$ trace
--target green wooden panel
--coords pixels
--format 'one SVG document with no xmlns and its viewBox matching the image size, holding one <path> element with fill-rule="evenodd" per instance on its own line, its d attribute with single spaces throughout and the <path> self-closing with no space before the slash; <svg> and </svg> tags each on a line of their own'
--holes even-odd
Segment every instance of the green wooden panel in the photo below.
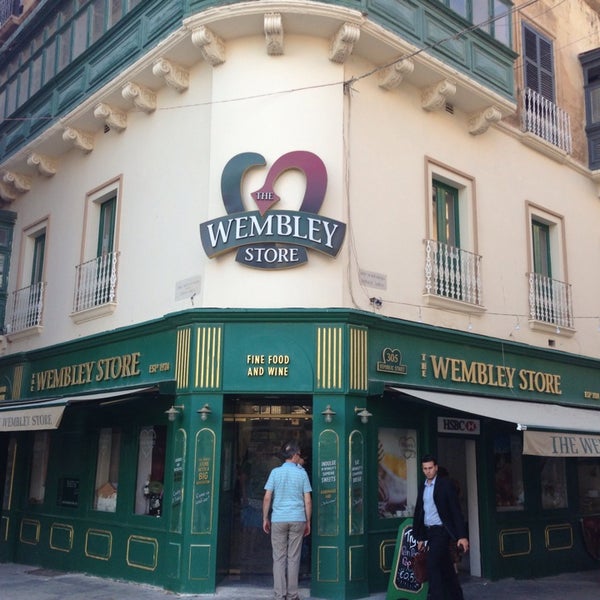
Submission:
<svg viewBox="0 0 600 600">
<path fill-rule="evenodd" d="M 86 557 L 102 560 L 107 560 L 111 558 L 112 552 L 112 533 L 108 531 L 91 529 L 86 532 L 85 541 L 85 553 Z"/>
<path fill-rule="evenodd" d="M 316 577 L 317 581 L 324 583 L 337 583 L 340 579 L 339 551 L 338 547 L 332 546 L 319 546 L 317 549 L 317 573 Z"/>
<path fill-rule="evenodd" d="M 214 478 L 216 437 L 214 432 L 209 429 L 202 429 L 197 434 L 196 438 L 194 494 L 193 498 L 192 533 L 211 533 L 213 525 L 214 495 Z"/>
<path fill-rule="evenodd" d="M 127 565 L 129 566 L 147 570 L 156 570 L 158 559 L 158 541 L 154 538 L 133 535 L 129 537 L 127 544 Z"/>
<path fill-rule="evenodd" d="M 70 525 L 56 523 L 52 523 L 50 531 L 50 548 L 54 550 L 60 550 L 58 551 L 68 552 L 72 550 L 74 537 L 74 528 Z"/>
<path fill-rule="evenodd" d="M 192 545 L 190 548 L 190 563 L 189 567 L 190 579 L 195 580 L 208 580 L 211 574 L 211 545 Z"/>
<path fill-rule="evenodd" d="M 573 546 L 573 530 L 570 523 L 564 523 L 566 524 L 551 525 L 547 526 L 545 532 L 546 546 L 547 550 L 553 551 L 562 550 L 570 550 Z"/>
<path fill-rule="evenodd" d="M 317 528 L 318 534 L 322 536 L 336 536 L 339 532 L 339 441 L 338 434 L 331 430 L 325 430 L 320 434 L 318 442 L 318 452 L 319 462 L 318 469 L 319 477 L 318 481 Z"/>
<path fill-rule="evenodd" d="M 75 100 L 82 95 L 86 87 L 85 69 L 81 68 L 71 73 L 70 77 L 59 85 L 56 91 L 57 103 L 57 109 L 60 111 L 72 105 Z"/>
<path fill-rule="evenodd" d="M 424 11 L 424 20 L 423 41 L 436 47 L 439 52 L 452 58 L 465 68 L 469 63 L 469 41 L 467 37 L 461 37 L 457 39 L 451 39 L 457 32 L 457 28 L 456 23 L 449 25 L 443 14 L 435 13 L 428 11 Z"/>
<path fill-rule="evenodd" d="M 394 24 L 392 28 L 407 32 L 411 34 L 415 37 L 420 37 L 420 17 L 421 11 L 418 3 L 407 0 L 398 0 L 394 2 L 389 2 L 389 0 L 373 0 L 366 3 L 370 13 L 382 15 L 385 21 L 390 21 Z"/>
<path fill-rule="evenodd" d="M 349 578 L 350 581 L 357 581 L 364 580 L 366 576 L 366 548 L 362 545 L 358 546 L 350 546 L 349 551 L 349 569 L 350 567 Z"/>
<path fill-rule="evenodd" d="M 166 565 L 167 577 L 179 580 L 181 577 L 181 567 L 182 545 L 179 543 L 174 543 L 172 542 L 168 544 L 167 552 Z"/>
<path fill-rule="evenodd" d="M 500 532 L 500 553 L 504 558 L 523 555 L 530 554 L 532 549 L 531 540 L 531 531 L 527 528 L 517 528 L 515 529 L 504 530 Z"/>
<path fill-rule="evenodd" d="M 472 65 L 473 71 L 483 79 L 494 85 L 512 91 L 514 83 L 513 77 L 512 62 L 507 62 L 505 58 L 501 57 L 497 54 L 492 52 L 483 43 L 475 42 L 471 45 Z"/>
<path fill-rule="evenodd" d="M 40 533 L 41 525 L 39 521 L 31 519 L 24 518 L 21 522 L 20 533 L 20 541 L 26 544 L 31 544 L 35 545 L 39 543 L 40 539 Z"/>
</svg>

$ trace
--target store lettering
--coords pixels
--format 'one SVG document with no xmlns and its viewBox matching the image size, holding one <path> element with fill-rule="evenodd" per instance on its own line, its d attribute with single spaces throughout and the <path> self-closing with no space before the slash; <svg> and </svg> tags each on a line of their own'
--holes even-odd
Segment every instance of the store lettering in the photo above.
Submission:
<svg viewBox="0 0 600 600">
<path fill-rule="evenodd" d="M 273 377 L 287 377 L 289 374 L 289 365 L 291 360 L 289 355 L 277 354 L 270 355 L 258 354 L 248 354 L 246 357 L 247 371 L 247 377 L 260 377 L 264 376 Z"/>
<path fill-rule="evenodd" d="M 554 395 L 562 395 L 561 384 L 561 376 L 556 374 L 525 369 L 518 370 L 513 367 L 475 361 L 471 362 L 460 359 L 430 355 L 430 360 L 434 378 L 475 385 L 481 385 L 512 389 L 516 386 L 521 390 Z M 425 378 L 427 372 L 426 365 L 422 365 L 422 374 Z"/>
<path fill-rule="evenodd" d="M 600 438 L 596 438 L 587 436 L 580 436 L 554 435 L 552 438 L 552 448 L 553 454 L 562 456 L 567 455 L 580 455 L 578 454 L 598 456 L 600 453 Z"/>
<path fill-rule="evenodd" d="M 31 377 L 30 392 L 40 391 L 87 384 L 94 382 L 108 381 L 138 376 L 141 374 L 140 367 L 141 352 L 135 352 L 124 355 L 104 358 L 95 361 L 90 361 L 66 366 L 59 369 L 50 369 L 32 373 Z"/>
</svg>

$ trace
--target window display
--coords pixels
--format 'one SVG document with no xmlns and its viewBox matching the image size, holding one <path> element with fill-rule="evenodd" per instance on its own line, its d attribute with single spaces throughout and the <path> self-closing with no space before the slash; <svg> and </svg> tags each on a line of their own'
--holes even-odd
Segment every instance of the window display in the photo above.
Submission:
<svg viewBox="0 0 600 600">
<path fill-rule="evenodd" d="M 522 452 L 522 439 L 520 435 L 512 434 L 500 434 L 495 437 L 494 444 L 495 490 L 497 511 L 517 511 L 524 510 L 524 494 Z"/>
<path fill-rule="evenodd" d="M 50 435 L 48 431 L 38 431 L 34 433 L 29 494 L 29 502 L 33 504 L 41 504 L 44 502 L 45 494 L 50 441 Z"/>
<path fill-rule="evenodd" d="M 148 426 L 141 428 L 139 436 L 137 478 L 135 498 L 135 514 L 143 514 L 158 517 L 162 516 L 162 508 L 166 450 L 166 426 Z"/>
<path fill-rule="evenodd" d="M 111 428 L 103 428 L 100 432 L 99 436 L 95 488 L 94 509 L 107 512 L 116 512 L 120 456 L 121 434 L 120 430 L 114 430 Z"/>
<path fill-rule="evenodd" d="M 578 459 L 578 463 L 577 467 L 580 510 L 583 514 L 589 514 L 600 513 L 600 460 L 596 459 Z"/>
<path fill-rule="evenodd" d="M 566 508 L 568 504 L 567 497 L 567 490 L 565 458 L 552 458 L 548 457 L 540 459 L 542 463 L 541 474 L 541 500 L 543 509 L 551 509 Z"/>
</svg>

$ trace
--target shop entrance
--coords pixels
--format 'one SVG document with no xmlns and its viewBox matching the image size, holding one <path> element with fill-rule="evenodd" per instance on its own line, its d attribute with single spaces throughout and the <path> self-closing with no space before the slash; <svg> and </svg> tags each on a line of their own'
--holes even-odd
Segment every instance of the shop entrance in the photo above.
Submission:
<svg viewBox="0 0 600 600">
<path fill-rule="evenodd" d="M 438 437 L 438 462 L 442 473 L 451 478 L 457 488 L 461 505 L 462 512 L 467 522 L 470 546 L 470 551 L 457 565 L 459 572 L 480 577 L 481 573 L 478 508 L 476 454 L 476 441 L 455 437 Z"/>
<path fill-rule="evenodd" d="M 232 468 L 235 474 L 230 507 L 221 518 L 222 529 L 230 532 L 230 541 L 227 556 L 222 556 L 228 565 L 225 571 L 230 575 L 249 576 L 268 575 L 272 574 L 272 557 L 270 537 L 262 531 L 262 502 L 264 494 L 264 486 L 271 469 L 282 464 L 281 448 L 287 441 L 296 440 L 300 445 L 308 474 L 311 479 L 312 457 L 312 400 L 310 396 L 282 396 L 276 398 L 261 396 L 226 399 L 225 427 L 229 430 L 232 450 L 231 454 Z M 310 575 L 310 545 L 307 537 L 302 552 L 300 572 L 301 577 Z"/>
</svg>

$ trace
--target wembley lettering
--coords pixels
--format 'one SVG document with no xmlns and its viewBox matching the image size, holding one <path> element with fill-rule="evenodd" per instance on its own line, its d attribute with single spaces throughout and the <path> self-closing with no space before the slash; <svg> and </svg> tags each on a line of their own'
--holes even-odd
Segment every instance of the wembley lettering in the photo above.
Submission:
<svg viewBox="0 0 600 600">
<path fill-rule="evenodd" d="M 219 247 L 230 248 L 233 244 L 238 245 L 241 240 L 250 240 L 272 241 L 268 238 L 277 238 L 277 242 L 284 240 L 297 242 L 303 240 L 332 249 L 334 248 L 334 238 L 341 224 L 334 221 L 304 214 L 288 214 L 282 211 L 276 212 L 274 211 L 261 218 L 258 213 L 248 213 L 234 217 L 225 217 L 204 224 L 207 232 L 210 245 L 213 249 Z"/>
</svg>

